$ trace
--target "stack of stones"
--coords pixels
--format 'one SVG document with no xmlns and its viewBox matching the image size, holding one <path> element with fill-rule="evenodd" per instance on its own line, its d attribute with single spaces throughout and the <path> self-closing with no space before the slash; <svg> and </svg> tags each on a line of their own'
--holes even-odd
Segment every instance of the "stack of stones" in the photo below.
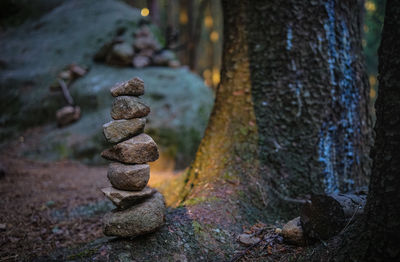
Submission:
<svg viewBox="0 0 400 262">
<path fill-rule="evenodd" d="M 113 212 L 106 214 L 103 220 L 104 234 L 109 236 L 132 237 L 149 233 L 154 231 L 163 225 L 164 221 L 165 207 L 163 196 L 156 190 L 146 186 L 150 177 L 150 169 L 147 163 L 157 160 L 159 156 L 158 148 L 152 138 L 143 132 L 146 121 L 146 117 L 150 112 L 150 108 L 141 101 L 139 97 L 144 94 L 144 82 L 139 78 L 134 78 L 130 80 L 116 85 L 110 90 L 115 99 L 112 105 L 111 115 L 114 120 L 103 125 L 104 134 L 107 141 L 114 144 L 111 148 L 104 150 L 101 155 L 108 160 L 116 161 L 109 165 L 107 176 L 112 186 L 102 189 L 102 191 L 117 207 Z"/>
</svg>

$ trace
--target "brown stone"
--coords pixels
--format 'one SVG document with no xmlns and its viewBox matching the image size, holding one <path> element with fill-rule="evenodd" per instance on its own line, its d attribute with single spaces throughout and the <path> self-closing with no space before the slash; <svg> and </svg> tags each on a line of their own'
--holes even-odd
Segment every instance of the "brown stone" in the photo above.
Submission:
<svg viewBox="0 0 400 262">
<path fill-rule="evenodd" d="M 130 139 L 117 144 L 108 149 L 104 150 L 101 155 L 103 157 L 109 160 L 113 160 L 124 163 L 129 164 L 141 164 L 154 161 L 158 159 L 159 155 L 158 149 L 156 144 L 151 137 L 145 134 L 141 134 Z"/>
<path fill-rule="evenodd" d="M 150 108 L 139 99 L 139 98 L 131 96 L 119 96 L 114 99 L 114 101 L 112 105 L 111 116 L 114 120 L 138 118 L 147 116 L 150 112 Z"/>
<path fill-rule="evenodd" d="M 145 118 L 133 118 L 135 119 L 123 120 L 115 120 L 107 123 L 103 125 L 103 131 L 104 135 L 108 142 L 113 143 L 117 143 L 123 140 L 125 140 L 141 133 L 142 133 L 145 126 L 146 120 Z"/>
<path fill-rule="evenodd" d="M 120 83 L 117 84 L 111 88 L 111 95 L 115 97 L 123 95 L 139 96 L 144 94 L 144 81 L 138 77 L 136 77 L 127 81 Z"/>
<path fill-rule="evenodd" d="M 134 237 L 153 232 L 160 228 L 165 223 L 165 205 L 163 196 L 157 192 L 153 196 L 138 204 L 133 206 L 128 209 L 120 211 L 116 211 L 106 214 L 103 219 L 103 233 L 108 236 L 129 237 Z"/>
<path fill-rule="evenodd" d="M 67 125 L 76 121 L 80 118 L 81 111 L 79 106 L 65 106 L 57 111 L 56 113 L 56 117 L 58 126 L 63 126 Z"/>
<path fill-rule="evenodd" d="M 153 195 L 156 191 L 157 190 L 147 187 L 140 191 L 128 191 L 120 190 L 112 187 L 102 188 L 101 190 L 104 194 L 107 197 L 116 205 L 118 209 L 122 210 L 128 208 L 133 205 Z"/>
<path fill-rule="evenodd" d="M 149 180 L 150 176 L 150 169 L 149 165 L 145 164 L 133 165 L 126 165 L 119 163 L 111 163 L 109 166 L 107 176 L 113 187 L 117 189 L 124 190 L 133 191 L 142 190 L 147 184 Z"/>
</svg>

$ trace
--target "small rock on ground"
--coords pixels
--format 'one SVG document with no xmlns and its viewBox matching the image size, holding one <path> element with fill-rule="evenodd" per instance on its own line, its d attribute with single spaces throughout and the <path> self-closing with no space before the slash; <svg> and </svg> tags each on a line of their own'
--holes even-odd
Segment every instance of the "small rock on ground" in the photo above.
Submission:
<svg viewBox="0 0 400 262">
<path fill-rule="evenodd" d="M 303 231 L 300 220 L 300 217 L 296 217 L 285 224 L 282 229 L 282 234 L 285 240 L 290 243 L 298 245 L 304 245 L 304 240 Z"/>
<path fill-rule="evenodd" d="M 66 106 L 62 108 L 58 110 L 57 110 L 56 114 L 57 124 L 61 127 L 67 125 L 76 121 L 80 118 L 81 112 L 80 107 L 78 106 Z"/>
</svg>

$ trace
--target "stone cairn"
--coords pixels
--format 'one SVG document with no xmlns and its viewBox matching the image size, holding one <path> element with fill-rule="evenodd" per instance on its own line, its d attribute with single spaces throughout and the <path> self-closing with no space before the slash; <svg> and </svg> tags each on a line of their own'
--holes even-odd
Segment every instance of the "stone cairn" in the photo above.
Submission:
<svg viewBox="0 0 400 262">
<path fill-rule="evenodd" d="M 155 231 L 164 224 L 165 209 L 164 198 L 157 190 L 147 187 L 150 176 L 150 169 L 147 163 L 157 160 L 159 156 L 158 148 L 152 138 L 143 132 L 146 121 L 146 117 L 150 112 L 150 108 L 141 101 L 139 97 L 144 94 L 144 82 L 139 78 L 134 78 L 128 81 L 117 84 L 111 89 L 111 95 L 115 98 L 112 105 L 111 116 L 114 120 L 103 125 L 103 131 L 107 141 L 114 144 L 111 148 L 104 150 L 101 155 L 105 159 L 116 161 L 109 165 L 107 176 L 112 186 L 103 188 L 102 192 L 114 203 L 117 208 L 103 217 L 103 226 L 104 234 L 109 236 L 132 237 L 149 233 Z"/>
</svg>

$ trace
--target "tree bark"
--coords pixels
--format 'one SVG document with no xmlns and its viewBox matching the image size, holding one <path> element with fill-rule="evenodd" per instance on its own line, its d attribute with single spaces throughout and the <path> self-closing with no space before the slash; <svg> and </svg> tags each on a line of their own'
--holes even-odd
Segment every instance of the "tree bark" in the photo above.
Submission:
<svg viewBox="0 0 400 262">
<path fill-rule="evenodd" d="M 331 0 L 306 1 L 284 0 L 286 1 L 238 1 L 223 1 L 224 21 L 224 39 L 221 83 L 217 90 L 214 108 L 206 131 L 191 169 L 187 174 L 186 185 L 181 195 L 187 197 L 202 189 L 196 185 L 203 180 L 238 177 L 241 183 L 258 190 L 258 195 L 265 205 L 273 205 L 275 195 L 284 200 L 306 197 L 309 193 L 331 193 L 349 190 L 365 183 L 370 168 L 369 149 L 371 142 L 370 119 L 368 113 L 368 95 L 369 89 L 363 63 L 361 44 L 361 19 L 362 1 L 342 1 L 338 3 Z"/>
<path fill-rule="evenodd" d="M 379 94 L 375 105 L 376 109 L 377 122 L 375 126 L 376 138 L 375 146 L 373 152 L 373 167 L 369 192 L 366 209 L 367 218 L 367 223 L 366 230 L 369 234 L 368 238 L 368 248 L 365 257 L 365 261 L 400 261 L 400 251 L 399 247 L 400 239 L 400 178 L 399 174 L 400 166 L 400 89 L 399 85 L 400 81 L 400 1 L 388 0 L 387 4 L 381 44 L 379 50 Z"/>
</svg>

